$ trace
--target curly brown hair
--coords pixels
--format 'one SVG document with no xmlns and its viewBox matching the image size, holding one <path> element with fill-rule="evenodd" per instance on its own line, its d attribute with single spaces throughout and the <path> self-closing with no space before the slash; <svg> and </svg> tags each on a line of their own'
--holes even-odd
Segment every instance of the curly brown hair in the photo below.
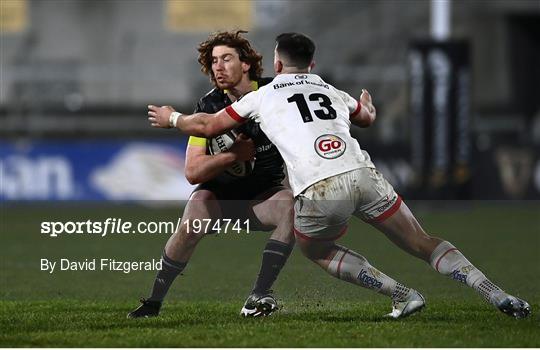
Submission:
<svg viewBox="0 0 540 350">
<path fill-rule="evenodd" d="M 244 62 L 250 65 L 249 76 L 250 80 L 256 80 L 260 78 L 263 70 L 262 65 L 262 55 L 261 55 L 253 49 L 249 41 L 240 35 L 248 31 L 239 30 L 235 32 L 222 31 L 214 33 L 205 41 L 199 44 L 198 50 L 199 54 L 198 61 L 201 65 L 201 71 L 205 74 L 209 76 L 213 84 L 217 86 L 213 71 L 212 70 L 212 52 L 214 47 L 222 45 L 236 49 L 239 56 L 240 61 Z"/>
</svg>

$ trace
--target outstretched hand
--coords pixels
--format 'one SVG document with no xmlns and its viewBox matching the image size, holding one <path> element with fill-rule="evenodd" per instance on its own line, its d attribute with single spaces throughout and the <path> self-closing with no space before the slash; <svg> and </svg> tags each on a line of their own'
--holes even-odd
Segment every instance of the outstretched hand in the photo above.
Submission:
<svg viewBox="0 0 540 350">
<path fill-rule="evenodd" d="M 376 110 L 372 102 L 372 100 L 371 96 L 367 90 L 366 89 L 362 89 L 362 93 L 360 97 L 360 103 L 362 104 L 362 108 L 361 113 L 363 113 L 365 118 L 370 118 L 368 119 L 374 120 L 376 117 Z"/>
<path fill-rule="evenodd" d="M 159 107 L 152 105 L 148 105 L 148 119 L 150 122 L 152 127 L 159 128 L 171 128 L 169 120 L 170 116 L 175 110 L 170 106 L 165 106 Z"/>
</svg>

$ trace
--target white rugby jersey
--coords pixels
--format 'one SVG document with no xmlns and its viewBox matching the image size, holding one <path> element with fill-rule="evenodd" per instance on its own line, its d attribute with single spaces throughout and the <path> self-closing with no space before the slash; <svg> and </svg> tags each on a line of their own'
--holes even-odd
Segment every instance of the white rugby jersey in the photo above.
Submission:
<svg viewBox="0 0 540 350">
<path fill-rule="evenodd" d="M 272 82 L 246 95 L 226 108 L 229 115 L 241 122 L 250 118 L 260 123 L 260 127 L 280 152 L 287 166 L 289 181 L 295 197 L 311 185 L 323 179 L 358 168 L 367 167 L 374 167 L 367 152 L 362 151 L 358 143 L 350 134 L 350 116 L 358 114 L 362 105 L 348 94 L 324 82 L 317 74 L 299 74 L 281 74 L 276 76 Z"/>
</svg>

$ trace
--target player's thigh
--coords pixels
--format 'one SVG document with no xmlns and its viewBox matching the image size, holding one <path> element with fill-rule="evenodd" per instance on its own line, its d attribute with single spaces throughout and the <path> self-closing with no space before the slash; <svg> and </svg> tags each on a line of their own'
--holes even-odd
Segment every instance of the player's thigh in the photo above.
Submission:
<svg viewBox="0 0 540 350">
<path fill-rule="evenodd" d="M 201 189 L 203 190 L 198 190 L 192 193 L 187 203 L 182 217 L 181 224 L 179 228 L 181 232 L 186 231 L 190 228 L 193 233 L 194 224 L 198 225 L 200 221 L 211 219 L 213 220 L 221 217 L 221 210 L 219 202 L 212 191 Z"/>
<path fill-rule="evenodd" d="M 406 204 L 402 201 L 400 206 L 391 216 L 380 222 L 371 222 L 373 226 L 382 232 L 393 242 L 409 253 L 425 260 L 429 260 L 431 253 L 440 242 L 440 239 L 431 236 L 426 233 Z"/>
<path fill-rule="evenodd" d="M 168 257 L 176 261 L 188 261 L 198 243 L 207 232 L 204 229 L 204 219 L 217 218 L 220 214 L 220 209 L 215 196 L 211 191 L 205 190 L 197 190 L 191 194 L 190 198 L 185 208 L 180 222 L 175 233 L 168 240 L 165 247 L 165 251 Z"/>
<path fill-rule="evenodd" d="M 281 186 L 277 186 L 266 191 L 259 196 L 254 200 L 249 203 L 254 216 L 262 225 L 270 227 L 275 227 L 284 222 L 288 223 L 292 226 L 294 203 L 293 194 L 291 190 Z"/>
<path fill-rule="evenodd" d="M 397 210 L 391 215 L 385 219 L 379 222 L 370 222 L 373 226 L 389 236 L 405 240 L 418 236 L 425 235 L 424 231 L 408 207 L 402 200 Z"/>
<path fill-rule="evenodd" d="M 374 168 L 363 168 L 357 170 L 358 181 L 356 181 L 357 186 L 356 190 L 360 193 L 357 204 L 356 216 L 369 223 L 382 232 L 391 240 L 403 249 L 417 256 L 422 255 L 422 252 L 426 247 L 428 237 L 410 210 L 383 175 Z"/>
</svg>

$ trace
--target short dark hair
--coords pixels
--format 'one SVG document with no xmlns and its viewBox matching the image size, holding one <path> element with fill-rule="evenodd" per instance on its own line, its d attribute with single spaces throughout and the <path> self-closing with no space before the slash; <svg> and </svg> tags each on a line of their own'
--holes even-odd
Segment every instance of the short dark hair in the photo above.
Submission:
<svg viewBox="0 0 540 350">
<path fill-rule="evenodd" d="M 303 34 L 291 32 L 289 33 L 282 33 L 276 37 L 276 41 L 277 45 L 276 49 L 279 55 L 283 57 L 288 65 L 303 69 L 308 67 L 312 62 L 315 50 L 315 44 L 309 37 Z"/>
<path fill-rule="evenodd" d="M 198 50 L 199 52 L 198 62 L 200 63 L 202 72 L 210 77 L 213 84 L 217 86 L 213 71 L 212 70 L 212 51 L 215 46 L 227 46 L 236 50 L 239 55 L 240 61 L 250 64 L 249 76 L 250 80 L 256 80 L 260 79 L 263 70 L 262 65 L 262 57 L 251 45 L 249 41 L 241 36 L 248 31 L 238 30 L 236 31 L 222 31 L 211 34 L 207 40 L 199 44 Z"/>
</svg>

